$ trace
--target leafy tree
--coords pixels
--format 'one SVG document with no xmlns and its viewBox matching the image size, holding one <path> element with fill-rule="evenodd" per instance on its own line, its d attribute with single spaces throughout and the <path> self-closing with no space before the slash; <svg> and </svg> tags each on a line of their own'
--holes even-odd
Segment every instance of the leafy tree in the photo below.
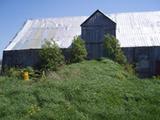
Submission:
<svg viewBox="0 0 160 120">
<path fill-rule="evenodd" d="M 125 64 L 126 62 L 126 58 L 121 48 L 120 47 L 120 46 L 117 39 L 113 36 L 109 34 L 107 34 L 106 36 L 105 34 L 104 42 L 104 46 L 106 54 L 106 57 L 113 60 L 114 61 L 115 61 L 121 64 Z"/>
<path fill-rule="evenodd" d="M 61 49 L 57 46 L 57 45 L 56 43 L 52 41 L 52 43 L 48 41 L 45 41 L 47 42 L 43 45 L 41 50 L 40 51 L 40 56 L 42 65 L 41 68 L 45 70 L 51 70 L 55 71 L 61 66 L 64 64 L 64 55 L 63 57 Z"/>
<path fill-rule="evenodd" d="M 74 40 L 72 44 L 71 53 L 71 62 L 80 62 L 86 59 L 84 58 L 87 58 L 87 52 L 85 47 L 85 43 L 84 40 L 83 40 L 78 36 L 79 37 L 74 37 Z"/>
</svg>

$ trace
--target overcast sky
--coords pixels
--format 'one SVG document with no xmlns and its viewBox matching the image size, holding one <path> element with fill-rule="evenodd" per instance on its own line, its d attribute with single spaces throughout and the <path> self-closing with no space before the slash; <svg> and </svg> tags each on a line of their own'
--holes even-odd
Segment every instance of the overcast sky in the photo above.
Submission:
<svg viewBox="0 0 160 120">
<path fill-rule="evenodd" d="M 21 28 L 23 24 L 27 19 L 31 19 L 53 17 L 75 16 L 88 16 L 92 14 L 97 8 L 107 14 L 108 13 L 132 12 L 143 11 L 160 11 L 160 0 L 0 0 L 0 59 L 2 56 L 2 52 L 3 50 Z"/>
</svg>

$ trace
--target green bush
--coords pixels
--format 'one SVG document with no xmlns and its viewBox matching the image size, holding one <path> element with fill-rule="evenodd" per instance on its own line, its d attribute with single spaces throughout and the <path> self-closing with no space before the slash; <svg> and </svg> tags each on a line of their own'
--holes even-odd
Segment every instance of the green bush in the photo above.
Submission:
<svg viewBox="0 0 160 120">
<path fill-rule="evenodd" d="M 125 64 L 126 62 L 126 57 L 124 55 L 122 50 L 121 49 L 117 39 L 113 36 L 108 34 L 106 36 L 105 34 L 104 42 L 104 46 L 106 53 L 106 57 L 121 64 Z"/>
<path fill-rule="evenodd" d="M 22 78 L 22 71 L 19 69 L 14 67 L 10 68 L 7 68 L 7 66 L 4 70 L 4 74 L 9 77 L 16 78 Z"/>
<path fill-rule="evenodd" d="M 132 64 L 128 64 L 128 63 L 124 65 L 124 68 L 128 73 L 133 74 L 135 75 L 136 73 L 134 66 Z"/>
<path fill-rule="evenodd" d="M 76 63 L 76 62 L 80 62 L 84 60 L 85 60 L 85 59 L 87 56 L 87 52 L 85 47 L 85 43 L 84 40 L 83 40 L 78 36 L 79 37 L 75 37 L 73 43 L 72 42 L 71 55 L 71 62 Z"/>
<path fill-rule="evenodd" d="M 29 78 L 34 79 L 36 79 L 40 77 L 41 76 L 39 71 L 32 68 L 32 67 L 29 66 L 20 70 L 23 72 L 27 71 L 29 74 Z"/>
<path fill-rule="evenodd" d="M 35 78 L 36 77 L 35 72 L 35 70 L 31 67 L 27 66 L 29 67 L 24 68 L 20 68 L 12 67 L 11 68 L 5 67 L 4 71 L 4 75 L 10 77 L 15 78 L 22 79 L 23 73 L 23 72 L 27 71 L 29 73 L 29 77 L 31 78 Z"/>
<path fill-rule="evenodd" d="M 48 41 L 42 46 L 42 49 L 40 51 L 41 64 L 41 68 L 44 70 L 55 71 L 61 66 L 64 64 L 64 55 L 63 57 L 62 52 L 61 50 L 54 41 L 54 43 L 52 43 Z"/>
</svg>

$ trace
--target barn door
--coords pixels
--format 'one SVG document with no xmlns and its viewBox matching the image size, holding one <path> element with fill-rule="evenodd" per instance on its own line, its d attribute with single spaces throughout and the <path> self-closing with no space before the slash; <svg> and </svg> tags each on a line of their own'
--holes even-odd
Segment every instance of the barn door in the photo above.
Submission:
<svg viewBox="0 0 160 120">
<path fill-rule="evenodd" d="M 87 46 L 88 58 L 91 59 L 97 59 L 102 57 L 103 55 L 103 49 L 101 44 L 88 44 Z"/>
<path fill-rule="evenodd" d="M 91 59 L 97 59 L 99 56 L 99 49 L 97 44 L 92 44 L 90 47 L 90 55 Z"/>
</svg>

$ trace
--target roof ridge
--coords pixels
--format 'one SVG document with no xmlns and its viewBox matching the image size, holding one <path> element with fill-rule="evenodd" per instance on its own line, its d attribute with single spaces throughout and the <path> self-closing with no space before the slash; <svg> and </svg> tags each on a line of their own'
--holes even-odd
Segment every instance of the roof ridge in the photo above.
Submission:
<svg viewBox="0 0 160 120">
<path fill-rule="evenodd" d="M 158 11 L 142 11 L 130 12 L 124 12 L 114 13 L 106 14 L 108 15 L 121 14 L 138 14 L 151 13 L 155 13 L 160 12 L 160 10 Z"/>
<path fill-rule="evenodd" d="M 109 17 L 113 15 L 120 14 L 138 14 L 151 13 L 155 13 L 160 12 L 160 10 L 156 10 L 158 11 L 144 11 L 130 12 L 125 12 L 113 13 L 109 13 L 101 12 L 108 17 L 109 14 Z M 64 16 L 60 17 L 62 16 L 58 17 L 53 17 L 39 18 L 34 18 L 36 19 L 32 18 L 26 19 L 29 20 L 33 21 L 37 20 L 41 20 L 54 19 L 58 19 L 71 18 L 85 17 L 89 17 L 91 15 L 87 16 Z M 102 12 L 99 10 L 96 10 L 97 11 L 99 11 Z"/>
<path fill-rule="evenodd" d="M 87 16 L 65 16 L 61 17 L 53 17 L 43 18 L 39 18 L 31 19 L 33 18 L 27 19 L 32 21 L 41 20 L 47 20 L 52 19 L 50 20 L 59 19 L 66 19 L 73 18 L 71 19 L 75 18 L 79 18 L 82 17 L 80 18 L 85 17 L 89 17 Z"/>
</svg>

